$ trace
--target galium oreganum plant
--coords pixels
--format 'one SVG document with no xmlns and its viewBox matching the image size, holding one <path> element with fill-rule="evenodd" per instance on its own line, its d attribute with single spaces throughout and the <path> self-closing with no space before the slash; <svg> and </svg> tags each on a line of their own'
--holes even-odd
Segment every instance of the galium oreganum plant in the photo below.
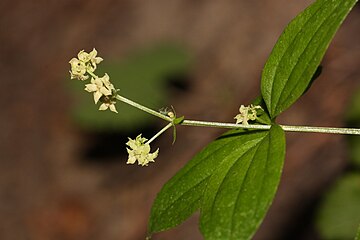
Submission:
<svg viewBox="0 0 360 240">
<path fill-rule="evenodd" d="M 108 74 L 100 77 L 94 72 L 103 59 L 98 57 L 95 49 L 88 53 L 83 50 L 79 52 L 77 58 L 70 59 L 71 71 L 71 78 L 86 82 L 85 91 L 93 94 L 95 104 L 100 103 L 99 110 L 108 110 L 117 113 L 116 105 L 118 101 L 128 104 L 163 120 L 168 123 L 157 134 L 148 140 L 140 134 L 126 143 L 129 156 L 127 163 L 146 166 L 155 161 L 160 149 L 151 152 L 150 143 L 168 129 L 173 128 L 175 142 L 177 125 L 226 128 L 231 129 L 206 147 L 190 161 L 171 179 L 167 182 L 157 196 L 152 208 L 149 224 L 148 240 L 153 233 L 172 228 L 180 224 L 196 211 L 200 210 L 200 229 L 205 239 L 212 240 L 228 239 L 239 240 L 251 238 L 261 223 L 274 197 L 279 183 L 285 156 L 285 136 L 284 131 L 347 134 L 360 135 L 360 129 L 344 128 L 278 125 L 275 118 L 288 108 L 304 94 L 318 75 L 321 61 L 335 33 L 352 8 L 358 0 L 317 0 L 290 22 L 278 40 L 267 61 L 262 73 L 260 96 L 247 106 L 241 105 L 233 123 L 215 122 L 192 120 L 177 116 L 174 110 L 158 111 L 148 108 L 121 95 L 121 91 L 112 84 Z"/>
</svg>

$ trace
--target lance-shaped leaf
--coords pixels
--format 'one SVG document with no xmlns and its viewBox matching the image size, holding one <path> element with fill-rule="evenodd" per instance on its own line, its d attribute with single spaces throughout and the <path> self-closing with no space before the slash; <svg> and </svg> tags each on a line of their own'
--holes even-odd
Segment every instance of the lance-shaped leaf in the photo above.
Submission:
<svg viewBox="0 0 360 240">
<path fill-rule="evenodd" d="M 152 207 L 149 225 L 149 229 L 150 233 L 162 231 L 174 227 L 182 222 L 200 208 L 201 200 L 209 178 L 213 173 L 222 163 L 230 158 L 235 159 L 243 152 L 249 151 L 267 136 L 267 131 L 241 130 L 233 130 L 228 132 L 210 144 L 190 161 L 171 179 L 165 184 L 157 196 Z"/>
<path fill-rule="evenodd" d="M 295 18 L 286 28 L 280 37 L 271 53 L 262 73 L 261 87 L 261 91 L 269 111 L 271 118 L 274 118 L 294 103 L 304 92 L 307 88 L 322 59 L 324 54 L 337 30 L 345 18 L 357 1 L 358 0 L 318 0 Z"/>
<path fill-rule="evenodd" d="M 207 185 L 202 201 L 200 227 L 205 239 L 210 240 L 219 240 L 223 239 L 232 240 L 245 240 L 251 238 L 262 221 L 274 197 L 279 182 L 284 160 L 285 152 L 285 139 L 283 130 L 278 125 L 273 125 L 270 130 L 260 137 L 256 143 L 249 148 L 234 148 L 215 170 L 209 179 Z"/>
</svg>

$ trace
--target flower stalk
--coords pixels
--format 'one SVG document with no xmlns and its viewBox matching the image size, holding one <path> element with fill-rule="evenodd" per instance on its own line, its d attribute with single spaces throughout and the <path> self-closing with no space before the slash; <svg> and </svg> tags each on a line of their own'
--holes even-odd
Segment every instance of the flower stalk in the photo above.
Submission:
<svg viewBox="0 0 360 240">
<path fill-rule="evenodd" d="M 172 127 L 173 125 L 173 123 L 170 123 L 168 124 L 163 128 L 149 140 L 145 143 L 148 143 L 149 144 L 153 141 L 159 136 L 163 133 L 168 129 Z"/>
<path fill-rule="evenodd" d="M 168 116 L 162 114 L 154 110 L 144 106 L 131 100 L 120 95 L 118 95 L 117 94 L 116 99 L 134 107 L 139 109 L 152 115 L 160 118 L 167 121 L 172 122 L 172 118 L 171 118 Z"/>
</svg>

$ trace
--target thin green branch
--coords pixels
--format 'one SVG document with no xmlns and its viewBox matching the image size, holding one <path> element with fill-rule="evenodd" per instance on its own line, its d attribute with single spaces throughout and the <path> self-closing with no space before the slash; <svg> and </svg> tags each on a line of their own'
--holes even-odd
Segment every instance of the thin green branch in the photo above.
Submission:
<svg viewBox="0 0 360 240">
<path fill-rule="evenodd" d="M 319 127 L 303 126 L 298 126 L 280 125 L 284 131 L 291 132 L 307 132 L 318 133 L 339 134 L 356 135 L 360 135 L 360 129 L 350 128 Z M 212 127 L 221 128 L 234 129 L 238 128 L 251 129 L 267 130 L 270 129 L 271 125 L 265 125 L 243 124 L 227 123 L 219 122 L 215 122 L 192 120 L 183 120 L 179 125 L 189 126 Z M 132 106 L 164 120 L 170 122 L 164 129 L 164 131 L 173 125 L 173 121 L 174 119 L 160 113 L 156 111 L 146 107 L 131 100 L 117 94 L 116 99 L 117 99 Z"/>
<path fill-rule="evenodd" d="M 302 126 L 296 126 L 280 125 L 283 129 L 284 131 L 293 132 L 307 132 L 320 133 L 337 134 L 356 135 L 360 135 L 360 129 L 350 128 L 344 128 L 326 127 L 322 127 Z"/>
<path fill-rule="evenodd" d="M 87 72 L 88 74 L 94 78 L 98 78 L 98 76 L 93 73 L 94 72 L 88 71 Z"/>
<path fill-rule="evenodd" d="M 151 109 L 137 103 L 131 100 L 117 94 L 116 99 L 128 104 L 132 106 L 148 113 L 155 116 L 160 118 L 169 122 L 172 122 L 173 120 L 173 119 L 169 117 Z"/>
<path fill-rule="evenodd" d="M 155 135 L 149 140 L 145 143 L 149 144 L 153 141 L 164 132 L 168 129 L 173 126 L 173 123 L 170 123 L 168 124 L 163 128 Z"/>
<path fill-rule="evenodd" d="M 207 127 L 224 128 L 230 129 L 239 128 L 253 129 L 266 130 L 270 129 L 271 125 L 256 125 L 246 124 L 248 125 L 242 124 L 229 123 L 217 122 L 202 121 L 194 120 L 183 120 L 180 124 L 180 125 L 191 126 Z"/>
<path fill-rule="evenodd" d="M 305 132 L 320 133 L 337 134 L 360 135 L 360 129 L 350 128 L 345 128 L 323 127 L 300 126 L 280 125 L 284 131 L 291 132 Z M 229 123 L 215 122 L 200 121 L 192 120 L 184 120 L 180 125 L 192 126 L 213 127 L 222 128 L 226 128 L 231 129 L 238 128 L 253 129 L 266 130 L 270 129 L 271 125 L 253 125 L 249 124 L 249 125 Z"/>
</svg>

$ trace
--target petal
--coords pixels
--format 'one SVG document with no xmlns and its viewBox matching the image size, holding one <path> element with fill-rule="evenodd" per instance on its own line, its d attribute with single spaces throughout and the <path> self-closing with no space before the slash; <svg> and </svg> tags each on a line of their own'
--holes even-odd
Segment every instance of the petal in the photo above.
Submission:
<svg viewBox="0 0 360 240">
<path fill-rule="evenodd" d="M 155 155 L 154 159 L 155 158 L 157 157 L 159 152 L 159 148 L 153 153 L 151 154 Z"/>
<path fill-rule="evenodd" d="M 99 88 L 103 86 L 103 83 L 101 79 L 100 78 L 96 78 L 95 77 L 94 82 Z"/>
<path fill-rule="evenodd" d="M 95 91 L 97 92 L 94 92 L 94 99 L 95 105 L 97 103 L 102 96 L 102 95 L 99 91 Z"/>
<path fill-rule="evenodd" d="M 83 50 L 81 50 L 78 54 L 78 58 L 80 61 L 87 62 L 90 60 L 90 57 L 88 53 L 87 53 Z"/>
<path fill-rule="evenodd" d="M 247 107 L 246 107 L 243 105 L 241 105 L 239 109 L 239 112 L 242 113 L 246 111 L 247 111 Z"/>
<path fill-rule="evenodd" d="M 136 161 L 137 160 L 135 156 L 133 156 L 129 155 L 128 159 L 127 164 L 134 164 Z"/>
<path fill-rule="evenodd" d="M 72 79 L 78 78 L 70 71 L 69 71 L 71 78 Z"/>
<path fill-rule="evenodd" d="M 94 63 L 97 64 L 98 64 L 103 61 L 103 58 L 99 57 L 95 57 L 93 60 Z"/>
<path fill-rule="evenodd" d="M 142 149 L 142 153 L 147 155 L 148 153 L 149 155 L 151 148 L 150 150 L 150 145 L 148 144 L 144 144 Z"/>
<path fill-rule="evenodd" d="M 105 75 L 103 77 L 99 78 L 102 82 L 104 86 L 105 85 L 107 88 L 110 84 L 111 86 L 111 83 L 109 79 L 109 77 L 107 73 L 105 73 Z"/>
<path fill-rule="evenodd" d="M 83 81 L 89 78 L 89 76 L 83 75 L 79 75 L 78 78 L 79 79 L 82 81 Z"/>
<path fill-rule="evenodd" d="M 97 86 L 94 84 L 86 84 L 85 86 L 85 90 L 88 92 L 93 92 L 97 91 Z"/>
<path fill-rule="evenodd" d="M 136 138 L 136 142 L 140 143 L 141 144 L 142 144 L 147 141 L 147 139 L 143 137 L 142 138 L 142 134 L 139 134 Z"/>
<path fill-rule="evenodd" d="M 128 138 L 130 140 L 125 144 L 128 145 L 131 149 L 135 149 L 137 146 L 135 140 Z"/>
<path fill-rule="evenodd" d="M 95 58 L 97 54 L 97 51 L 94 47 L 93 49 L 89 54 L 91 59 Z"/>
<path fill-rule="evenodd" d="M 112 112 L 118 113 L 114 104 L 111 104 L 109 107 Z"/>
<path fill-rule="evenodd" d="M 105 87 L 101 87 L 99 90 L 100 93 L 107 96 L 111 95 L 111 91 L 109 90 Z"/>
<path fill-rule="evenodd" d="M 73 58 L 68 62 L 72 65 L 80 60 L 76 59 L 78 58 Z"/>
<path fill-rule="evenodd" d="M 104 103 L 100 105 L 99 110 L 104 111 L 102 110 L 107 110 L 108 109 L 108 105 L 105 103 Z"/>
<path fill-rule="evenodd" d="M 241 114 L 239 114 L 235 116 L 234 119 L 236 119 L 236 124 L 238 124 L 242 122 L 243 120 L 243 118 Z"/>
<path fill-rule="evenodd" d="M 140 155 L 139 157 L 138 155 L 137 161 L 138 159 L 138 164 L 142 166 L 147 166 L 148 162 L 146 156 L 142 155 Z"/>
</svg>

